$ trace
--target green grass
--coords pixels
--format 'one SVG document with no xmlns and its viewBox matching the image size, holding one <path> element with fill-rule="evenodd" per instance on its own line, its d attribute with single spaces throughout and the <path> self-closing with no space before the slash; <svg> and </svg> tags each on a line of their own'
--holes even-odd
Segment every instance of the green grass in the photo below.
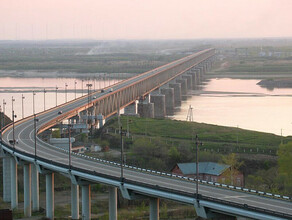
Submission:
<svg viewBox="0 0 292 220">
<path fill-rule="evenodd" d="M 276 150 L 281 142 L 282 138 L 279 136 L 272 134 L 254 131 L 246 130 L 238 128 L 220 126 L 201 123 L 180 121 L 167 119 L 153 119 L 147 118 L 129 117 L 129 129 L 132 136 L 143 136 L 152 137 L 161 138 L 167 141 L 168 140 L 177 144 L 182 141 L 186 141 L 193 142 L 195 135 L 198 135 L 200 141 L 204 142 L 203 148 L 218 149 L 216 148 L 225 149 L 237 147 L 240 149 L 239 152 L 243 152 L 245 148 L 249 149 L 252 148 L 254 152 L 264 150 L 262 149 Z M 115 118 L 106 125 L 109 129 L 118 129 L 118 123 Z M 122 116 L 121 121 L 124 128 L 126 128 L 127 122 L 127 117 Z M 287 137 L 282 139 L 284 143 L 292 140 L 292 137 Z"/>
</svg>

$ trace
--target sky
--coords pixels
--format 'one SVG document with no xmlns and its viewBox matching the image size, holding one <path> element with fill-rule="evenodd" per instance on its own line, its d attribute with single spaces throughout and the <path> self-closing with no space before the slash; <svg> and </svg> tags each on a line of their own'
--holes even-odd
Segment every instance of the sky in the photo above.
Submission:
<svg viewBox="0 0 292 220">
<path fill-rule="evenodd" d="M 37 40 L 60 39 L 97 39 L 101 40 L 124 39 L 191 39 L 214 38 L 253 38 L 276 37 L 292 37 L 292 0 L 0 0 L 0 40 Z"/>
</svg>

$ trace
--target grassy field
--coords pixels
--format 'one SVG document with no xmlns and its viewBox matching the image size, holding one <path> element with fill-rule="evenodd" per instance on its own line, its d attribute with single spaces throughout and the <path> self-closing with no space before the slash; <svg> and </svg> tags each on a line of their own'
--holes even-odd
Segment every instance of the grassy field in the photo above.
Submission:
<svg viewBox="0 0 292 220">
<path fill-rule="evenodd" d="M 179 142 L 189 142 L 189 144 L 193 145 L 195 135 L 198 135 L 199 138 L 203 143 L 202 149 L 210 149 L 229 152 L 231 148 L 235 153 L 239 148 L 238 152 L 255 153 L 257 152 L 262 153 L 264 149 L 266 153 L 270 154 L 270 149 L 274 155 L 275 154 L 282 140 L 285 143 L 292 140 L 292 137 L 283 137 L 272 134 L 254 131 L 246 130 L 238 128 L 213 125 L 202 123 L 188 122 L 166 119 L 162 120 L 158 119 L 132 117 L 128 117 L 129 130 L 130 134 L 135 137 L 141 137 L 145 136 L 151 138 L 158 138 L 175 144 L 179 144 Z M 118 130 L 118 123 L 116 119 L 114 119 L 106 124 L 106 128 L 110 130 Z M 124 129 L 127 129 L 127 117 L 122 115 L 121 120 Z"/>
</svg>

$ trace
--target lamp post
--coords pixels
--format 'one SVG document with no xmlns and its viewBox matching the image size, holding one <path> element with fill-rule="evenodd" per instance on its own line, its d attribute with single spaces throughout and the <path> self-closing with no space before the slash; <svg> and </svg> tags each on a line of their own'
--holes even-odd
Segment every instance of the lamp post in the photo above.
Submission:
<svg viewBox="0 0 292 220">
<path fill-rule="evenodd" d="M 3 115 L 2 128 L 4 127 L 5 123 L 5 107 L 6 103 L 4 98 L 3 100 Z"/>
<path fill-rule="evenodd" d="M 57 105 L 57 95 L 58 87 L 56 85 L 56 107 Z"/>
<path fill-rule="evenodd" d="M 24 100 L 25 98 L 22 93 L 22 118 L 24 118 Z"/>
<path fill-rule="evenodd" d="M 0 139 L 2 142 L 2 112 L 1 114 L 2 110 L 1 105 L 0 106 Z"/>
<path fill-rule="evenodd" d="M 14 113 L 14 105 L 13 104 L 15 100 L 12 95 L 12 112 L 13 126 L 13 138 L 12 142 L 13 144 L 13 148 L 15 148 L 15 122 L 14 124 L 15 121 L 16 116 L 17 117 Z"/>
<path fill-rule="evenodd" d="M 83 84 L 84 80 L 82 78 L 82 85 L 81 83 L 82 93 L 82 97 L 83 95 Z"/>
<path fill-rule="evenodd" d="M 35 95 L 36 95 L 35 91 L 33 91 L 33 116 L 35 113 Z"/>
<path fill-rule="evenodd" d="M 72 148 L 71 143 L 71 129 L 72 125 L 70 124 L 68 124 L 68 132 L 69 146 L 68 152 L 69 158 L 69 170 L 71 170 L 71 146 Z"/>
<path fill-rule="evenodd" d="M 36 114 L 34 114 L 34 140 L 35 154 L 35 162 L 37 158 L 36 159 L 37 155 L 37 137 L 36 124 L 39 120 L 40 119 L 36 118 Z"/>
<path fill-rule="evenodd" d="M 77 96 L 76 95 L 76 89 L 77 81 L 75 80 L 74 84 L 75 96 L 75 100 Z"/>
<path fill-rule="evenodd" d="M 198 202 L 199 200 L 198 192 L 199 190 L 199 184 L 198 186 L 199 182 L 198 184 L 199 180 L 199 165 L 198 160 L 199 154 L 198 156 L 199 152 L 199 145 L 202 145 L 201 141 L 200 143 L 198 138 L 197 134 L 195 139 L 196 151 L 196 198 Z"/>
<path fill-rule="evenodd" d="M 65 83 L 65 104 L 67 101 L 67 89 L 68 85 L 69 84 Z"/>
<path fill-rule="evenodd" d="M 45 96 L 46 92 L 47 92 L 45 88 L 44 89 L 44 112 L 46 110 L 45 105 Z"/>
<path fill-rule="evenodd" d="M 121 180 L 123 183 L 124 179 L 124 175 L 123 170 L 124 162 L 123 147 L 123 136 L 127 135 L 126 134 L 126 132 L 123 132 L 122 127 L 121 125 L 120 130 L 120 137 L 121 153 Z"/>
<path fill-rule="evenodd" d="M 92 84 L 88 84 L 90 83 L 86 84 L 86 85 L 88 88 L 88 102 L 87 115 L 87 123 L 89 127 L 89 122 L 88 118 L 89 114 L 89 110 L 90 96 L 90 87 L 92 87 Z"/>
</svg>

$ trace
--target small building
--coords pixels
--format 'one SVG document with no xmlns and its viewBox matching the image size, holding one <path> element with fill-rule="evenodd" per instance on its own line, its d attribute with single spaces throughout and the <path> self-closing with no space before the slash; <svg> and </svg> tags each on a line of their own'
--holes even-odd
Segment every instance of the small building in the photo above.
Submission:
<svg viewBox="0 0 292 220">
<path fill-rule="evenodd" d="M 230 173 L 231 168 L 230 165 L 221 164 L 212 162 L 199 162 L 199 174 L 198 178 L 201 180 L 216 182 L 227 183 L 228 179 L 230 182 L 231 176 L 230 178 L 231 172 Z M 196 163 L 179 163 L 175 165 L 171 171 L 174 174 L 188 177 L 192 178 L 196 178 Z M 233 185 L 244 187 L 244 178 L 242 173 L 238 171 L 234 172 L 232 172 Z"/>
</svg>

